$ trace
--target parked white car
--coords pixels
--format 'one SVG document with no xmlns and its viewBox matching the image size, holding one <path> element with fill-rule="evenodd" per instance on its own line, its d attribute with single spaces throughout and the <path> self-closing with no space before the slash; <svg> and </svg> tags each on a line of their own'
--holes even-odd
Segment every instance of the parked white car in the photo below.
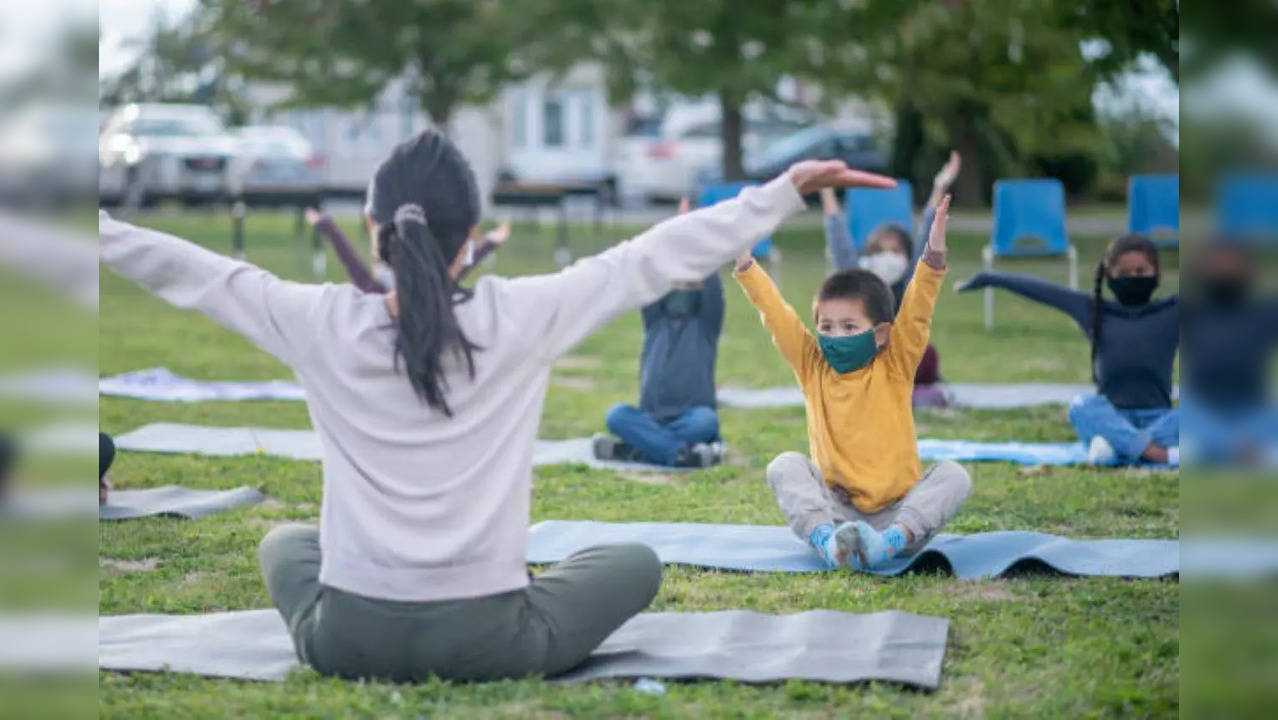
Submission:
<svg viewBox="0 0 1278 720">
<path fill-rule="evenodd" d="M 687 107 L 676 107 L 667 112 L 657 129 L 650 125 L 637 127 L 636 131 L 619 140 L 614 173 L 617 179 L 619 193 L 623 198 L 673 200 L 689 195 L 695 202 L 699 176 L 708 167 L 719 167 L 722 161 L 719 109 L 716 105 L 699 104 Z M 801 123 L 747 114 L 742 141 L 744 154 L 777 138 L 788 134 L 802 127 Z"/>
<path fill-rule="evenodd" d="M 231 192 L 251 205 L 313 204 L 320 199 L 324 191 L 323 158 L 315 153 L 310 142 L 296 129 L 286 126 L 257 125 L 238 128 L 234 133 L 238 143 L 231 169 Z"/>
<path fill-rule="evenodd" d="M 149 204 L 161 199 L 174 198 L 187 202 L 204 202 L 225 199 L 231 191 L 231 165 L 236 149 L 236 140 L 226 133 L 216 115 L 206 106 L 196 105 L 144 103 L 126 105 L 110 115 L 99 137 L 99 199 L 118 201 L 133 206 Z"/>
</svg>

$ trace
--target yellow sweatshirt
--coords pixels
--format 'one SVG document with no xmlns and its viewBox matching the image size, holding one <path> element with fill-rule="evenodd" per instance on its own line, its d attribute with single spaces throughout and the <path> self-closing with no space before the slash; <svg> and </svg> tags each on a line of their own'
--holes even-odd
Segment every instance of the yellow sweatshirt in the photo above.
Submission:
<svg viewBox="0 0 1278 720">
<path fill-rule="evenodd" d="M 755 263 L 735 276 L 771 334 L 776 345 L 793 370 L 804 395 L 811 457 L 820 469 L 828 487 L 843 487 L 859 511 L 876 512 L 901 499 L 922 475 L 911 404 L 915 373 L 928 343 L 932 315 L 945 273 L 920 260 L 904 295 L 887 344 L 866 366 L 846 374 L 837 373 L 825 360 L 814 337 L 791 306 L 785 302 L 769 276 Z"/>
</svg>

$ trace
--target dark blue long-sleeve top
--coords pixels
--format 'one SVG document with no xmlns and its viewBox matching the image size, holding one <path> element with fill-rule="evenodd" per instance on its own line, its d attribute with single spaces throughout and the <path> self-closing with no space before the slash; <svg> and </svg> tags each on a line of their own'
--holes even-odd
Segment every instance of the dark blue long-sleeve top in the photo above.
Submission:
<svg viewBox="0 0 1278 720">
<path fill-rule="evenodd" d="M 640 409 L 661 420 L 673 419 L 693 406 L 716 407 L 715 368 L 718 342 L 724 319 L 724 298 L 722 280 L 717 273 L 706 277 L 700 291 L 700 307 L 693 315 L 670 315 L 665 310 L 661 299 L 642 308 L 644 332 L 640 377 Z"/>
<path fill-rule="evenodd" d="M 850 234 L 845 213 L 825 214 L 824 227 L 828 251 L 838 270 L 857 267 L 859 254 Z M 918 231 L 913 234 L 911 252 L 906 272 L 898 281 L 891 286 L 898 311 L 900 303 L 931 230 L 935 215 L 935 208 L 927 207 L 924 212 Z"/>
<path fill-rule="evenodd" d="M 1186 394 L 1201 403 L 1217 410 L 1244 410 L 1262 405 L 1270 399 L 1270 364 L 1278 344 L 1278 299 L 1270 298 L 1227 307 L 1186 302 L 1181 314 L 1185 341 L 1183 353 L 1183 378 Z"/>
<path fill-rule="evenodd" d="M 1141 306 L 1129 307 L 1110 300 L 1102 300 L 1103 315 L 1097 355 L 1094 369 L 1100 394 L 1109 399 L 1116 407 L 1126 409 L 1169 408 L 1172 401 L 1172 373 L 1180 336 L 1180 304 L 1178 295 L 1153 300 Z M 1033 277 L 1001 273 L 983 272 L 976 274 L 964 287 L 965 291 L 993 287 L 1005 289 L 1029 299 L 1060 310 L 1073 319 L 1088 338 L 1092 339 L 1094 297 L 1089 294 L 1058 286 Z"/>
</svg>

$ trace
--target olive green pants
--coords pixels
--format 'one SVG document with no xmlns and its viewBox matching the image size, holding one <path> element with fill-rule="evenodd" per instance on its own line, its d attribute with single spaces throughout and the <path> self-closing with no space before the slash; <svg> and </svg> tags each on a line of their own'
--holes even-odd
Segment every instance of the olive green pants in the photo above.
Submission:
<svg viewBox="0 0 1278 720">
<path fill-rule="evenodd" d="M 318 580 L 321 558 L 317 527 L 288 524 L 271 530 L 260 544 L 260 561 L 269 595 L 286 622 L 300 660 L 321 673 L 348 678 L 371 678 L 414 683 L 432 676 L 458 680 L 487 680 L 562 673 L 581 663 L 616 628 L 649 605 L 660 585 L 661 565 L 652 549 L 638 543 L 585 549 L 542 573 L 525 589 L 484 597 L 428 602 L 407 602 L 370 598 L 321 585 Z"/>
</svg>

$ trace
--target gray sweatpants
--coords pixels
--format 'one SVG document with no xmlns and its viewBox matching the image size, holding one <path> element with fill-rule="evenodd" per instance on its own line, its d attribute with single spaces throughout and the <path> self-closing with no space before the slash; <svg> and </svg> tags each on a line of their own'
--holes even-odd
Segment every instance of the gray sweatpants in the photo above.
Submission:
<svg viewBox="0 0 1278 720">
<path fill-rule="evenodd" d="M 932 466 L 901 500 L 876 513 L 864 513 L 855 508 L 841 490 L 828 488 L 818 467 L 805 456 L 796 452 L 785 452 L 769 463 L 766 474 L 770 486 L 792 529 L 804 541 L 808 540 L 814 528 L 821 524 L 837 524 L 861 519 L 877 530 L 882 530 L 893 524 L 900 524 L 913 538 L 904 553 L 908 556 L 917 552 L 955 515 L 970 494 L 971 481 L 966 469 L 953 461 L 944 461 Z"/>
<path fill-rule="evenodd" d="M 544 572 L 525 589 L 484 597 L 432 602 L 404 602 L 366 597 L 321 585 L 318 580 L 321 559 L 317 528 L 306 525 L 287 525 L 272 529 L 260 544 L 260 562 L 270 597 L 288 625 L 299 658 L 322 674 L 415 683 L 432 676 L 457 680 L 487 680 L 562 673 L 581 663 L 616 628 L 649 605 L 660 585 L 661 565 L 654 552 L 645 545 L 633 544 L 594 547 L 580 552 Z"/>
</svg>

